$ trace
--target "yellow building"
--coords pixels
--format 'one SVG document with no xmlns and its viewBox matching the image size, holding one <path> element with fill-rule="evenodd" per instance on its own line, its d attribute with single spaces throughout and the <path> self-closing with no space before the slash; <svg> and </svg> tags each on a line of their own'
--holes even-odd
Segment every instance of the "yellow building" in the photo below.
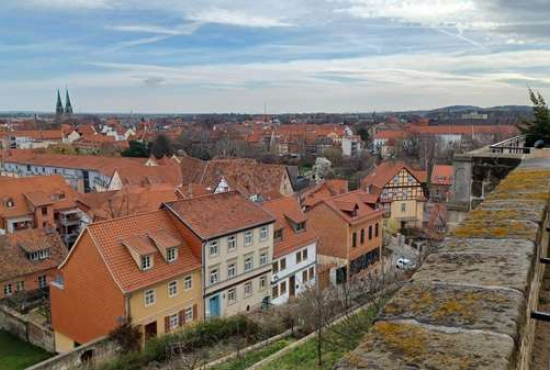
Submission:
<svg viewBox="0 0 550 370">
<path fill-rule="evenodd" d="M 401 228 L 410 227 L 421 228 L 424 215 L 424 208 L 426 201 L 424 186 L 426 182 L 426 172 L 415 170 L 401 161 L 385 161 L 377 167 L 366 177 L 361 182 L 361 186 L 367 193 L 371 194 L 376 201 L 384 210 L 385 222 L 387 226 L 393 224 Z"/>
<path fill-rule="evenodd" d="M 55 334 L 57 352 L 67 352 L 78 346 L 105 336 L 123 322 L 131 319 L 132 323 L 139 326 L 144 339 L 164 334 L 203 319 L 202 283 L 200 258 L 193 255 L 190 247 L 167 211 L 163 210 L 90 224 L 81 235 L 64 262 L 60 265 L 56 282 L 51 284 L 52 324 Z"/>
</svg>

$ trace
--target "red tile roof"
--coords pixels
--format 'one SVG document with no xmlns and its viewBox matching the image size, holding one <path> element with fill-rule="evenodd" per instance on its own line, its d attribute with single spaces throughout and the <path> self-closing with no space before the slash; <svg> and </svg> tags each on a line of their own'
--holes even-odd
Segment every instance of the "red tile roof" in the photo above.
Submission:
<svg viewBox="0 0 550 370">
<path fill-rule="evenodd" d="M 332 209 L 349 224 L 355 224 L 363 221 L 367 219 L 378 217 L 383 214 L 383 210 L 376 210 L 366 203 L 365 202 L 365 192 L 361 190 L 358 190 L 334 196 L 328 199 L 323 200 L 323 202 Z"/>
<path fill-rule="evenodd" d="M 434 165 L 432 172 L 431 179 L 431 183 L 435 185 L 447 185 L 449 186 L 453 184 L 454 176 L 454 167 L 447 165 Z"/>
<path fill-rule="evenodd" d="M 206 195 L 165 204 L 175 214 L 198 236 L 204 240 L 212 239 L 224 235 L 265 224 L 274 222 L 274 218 L 259 205 L 249 200 L 236 191 L 230 191 L 214 194 Z"/>
<path fill-rule="evenodd" d="M 132 292 L 184 274 L 200 268 L 201 264 L 199 260 L 195 258 L 181 236 L 166 210 L 161 210 L 153 212 L 114 219 L 91 224 L 84 231 L 90 234 L 93 245 L 97 248 L 113 278 L 124 293 Z M 166 262 L 160 252 L 155 250 L 153 256 L 154 263 L 152 268 L 146 271 L 141 271 L 122 241 L 133 241 L 137 239 L 150 240 L 154 247 L 153 241 L 147 235 L 158 232 L 159 230 L 180 242 L 180 247 L 177 260 L 171 263 Z M 74 250 L 79 248 L 78 241 L 63 264 L 69 261 Z"/>
<path fill-rule="evenodd" d="M 28 229 L 9 234 L 0 236 L 0 281 L 4 281 L 31 274 L 55 268 L 64 260 L 67 254 L 67 250 L 58 234 L 54 231 L 49 231 L 45 229 Z M 32 261 L 27 257 L 27 253 L 42 250 L 49 249 L 49 258 L 41 260 Z"/>
<path fill-rule="evenodd" d="M 302 193 L 301 198 L 302 205 L 306 207 L 312 207 L 316 204 L 325 199 L 327 199 L 335 195 L 344 193 L 348 192 L 348 180 L 343 180 L 336 179 L 332 180 L 327 180 L 323 181 L 309 189 L 306 190 Z"/>
<path fill-rule="evenodd" d="M 305 216 L 297 200 L 292 197 L 284 197 L 282 198 L 262 203 L 262 206 L 270 212 L 276 218 L 275 230 L 283 229 L 283 236 L 281 240 L 274 243 L 274 258 L 278 258 L 299 249 L 309 245 L 317 241 L 317 236 L 312 228 L 307 225 Z M 306 222 L 306 227 L 304 231 L 300 232 L 295 232 L 293 227 L 291 221 L 295 223 Z"/>
<path fill-rule="evenodd" d="M 383 162 L 370 172 L 366 177 L 361 180 L 362 188 L 365 189 L 369 186 L 372 185 L 380 189 L 384 188 L 388 182 L 389 182 L 403 169 L 407 170 L 412 175 L 421 183 L 425 183 L 427 179 L 427 175 L 426 171 L 416 170 L 406 164 L 402 161 L 396 161 L 388 160 Z"/>
</svg>

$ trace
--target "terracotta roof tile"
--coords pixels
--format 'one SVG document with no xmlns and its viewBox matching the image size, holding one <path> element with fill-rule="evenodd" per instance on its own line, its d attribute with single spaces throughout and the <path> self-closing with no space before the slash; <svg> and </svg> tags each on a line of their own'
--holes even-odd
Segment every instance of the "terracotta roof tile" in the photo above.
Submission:
<svg viewBox="0 0 550 370">
<path fill-rule="evenodd" d="M 322 201 L 335 211 L 342 218 L 348 223 L 353 224 L 360 222 L 366 219 L 377 217 L 383 214 L 383 210 L 376 210 L 366 203 L 365 192 L 361 190 L 354 191 L 338 195 Z"/>
<path fill-rule="evenodd" d="M 30 274 L 55 268 L 63 261 L 67 254 L 67 250 L 58 234 L 44 229 L 28 229 L 9 234 L 0 236 L 0 281 L 12 279 Z M 46 249 L 49 249 L 49 258 L 33 261 L 28 258 L 26 253 L 38 251 Z"/>
<path fill-rule="evenodd" d="M 454 174 L 454 167 L 446 165 L 434 165 L 432 172 L 431 179 L 431 183 L 437 185 L 449 185 L 449 186 L 453 184 Z"/>
<path fill-rule="evenodd" d="M 390 182 L 403 168 L 413 175 L 420 183 L 425 183 L 427 179 L 427 175 L 426 171 L 415 170 L 411 167 L 402 161 L 396 161 L 388 160 L 383 162 L 373 170 L 364 178 L 361 180 L 362 188 L 365 188 L 370 185 L 373 185 L 379 189 L 384 188 L 388 182 Z"/>
<path fill-rule="evenodd" d="M 230 191 L 208 195 L 167 203 L 167 207 L 174 212 L 177 216 L 201 238 L 206 240 L 256 226 L 273 222 L 274 218 L 259 205 L 249 200 L 236 191 Z"/>
</svg>

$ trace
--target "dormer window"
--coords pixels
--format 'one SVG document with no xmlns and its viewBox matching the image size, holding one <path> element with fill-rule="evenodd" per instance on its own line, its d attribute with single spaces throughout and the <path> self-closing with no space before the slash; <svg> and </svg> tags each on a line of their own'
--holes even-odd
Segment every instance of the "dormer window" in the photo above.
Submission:
<svg viewBox="0 0 550 370">
<path fill-rule="evenodd" d="M 141 269 L 143 270 L 147 270 L 152 268 L 153 262 L 152 257 L 151 255 L 141 256 Z"/>
<path fill-rule="evenodd" d="M 167 249 L 167 258 L 168 262 L 174 262 L 178 257 L 178 251 L 177 247 L 175 247 Z"/>
<path fill-rule="evenodd" d="M 29 260 L 34 261 L 41 260 L 49 258 L 50 254 L 49 249 L 45 249 L 40 251 L 32 252 L 27 254 Z"/>
<path fill-rule="evenodd" d="M 283 238 L 283 229 L 279 229 L 274 231 L 274 240 L 277 241 L 281 241 Z"/>
<path fill-rule="evenodd" d="M 295 226 L 295 232 L 300 233 L 298 232 L 303 232 L 305 229 L 305 222 L 299 222 L 301 223 L 296 223 Z"/>
<path fill-rule="evenodd" d="M 13 208 L 15 205 L 14 199 L 12 198 L 8 198 L 4 200 L 4 206 L 7 208 Z"/>
</svg>

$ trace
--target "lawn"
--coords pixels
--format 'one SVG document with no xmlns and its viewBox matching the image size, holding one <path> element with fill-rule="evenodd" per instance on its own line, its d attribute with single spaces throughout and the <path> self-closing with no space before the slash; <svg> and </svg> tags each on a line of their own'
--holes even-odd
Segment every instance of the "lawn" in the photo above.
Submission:
<svg viewBox="0 0 550 370">
<path fill-rule="evenodd" d="M 40 348 L 34 346 L 15 337 L 4 331 L 0 331 L 0 370 L 21 370 L 46 359 L 53 355 Z"/>
<path fill-rule="evenodd" d="M 211 370 L 244 370 L 260 361 L 269 356 L 277 352 L 294 342 L 294 339 L 290 338 L 285 338 L 261 348 L 249 352 L 239 358 L 234 359 L 226 362 L 220 365 L 211 368 Z"/>
<path fill-rule="evenodd" d="M 323 365 L 318 367 L 317 352 L 317 343 L 316 338 L 310 339 L 281 357 L 267 364 L 261 370 L 331 370 L 339 359 L 358 346 L 361 336 L 367 332 L 376 314 L 375 310 L 369 309 L 369 310 L 358 313 L 353 322 L 357 324 L 354 329 L 361 328 L 348 337 L 341 336 L 346 329 L 342 324 L 337 324 L 331 329 L 326 330 L 327 339 L 323 347 Z"/>
</svg>

